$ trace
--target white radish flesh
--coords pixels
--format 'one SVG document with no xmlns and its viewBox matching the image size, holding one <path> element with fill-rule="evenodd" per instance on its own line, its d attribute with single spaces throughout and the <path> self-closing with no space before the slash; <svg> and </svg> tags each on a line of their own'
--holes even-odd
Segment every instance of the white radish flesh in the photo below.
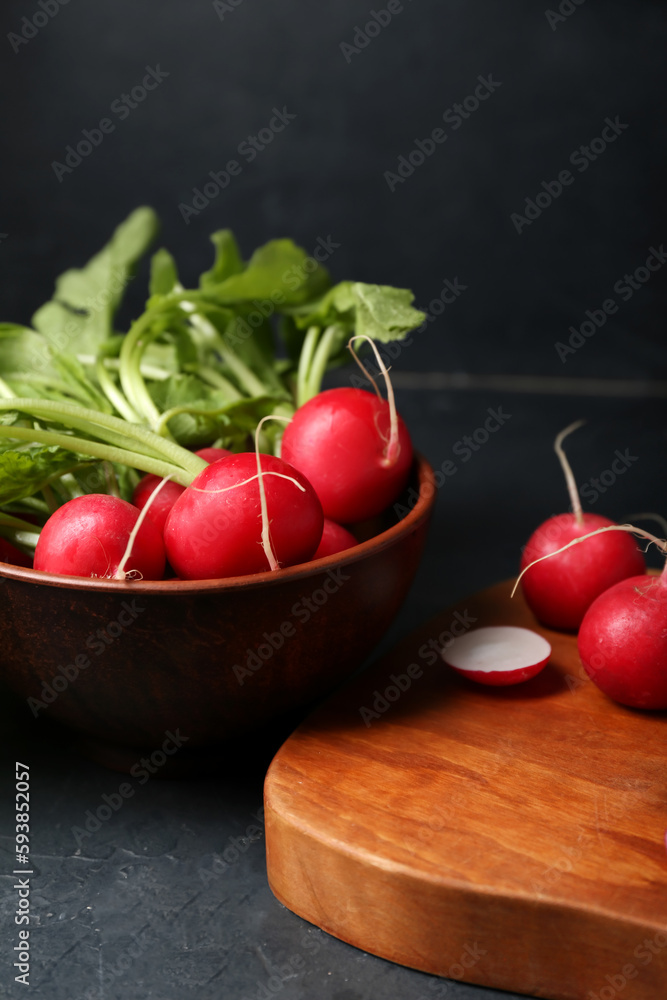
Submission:
<svg viewBox="0 0 667 1000">
<path fill-rule="evenodd" d="M 544 638 L 532 630 L 513 626 L 496 626 L 476 629 L 453 640 L 441 653 L 445 662 L 463 675 L 480 683 L 497 686 L 518 683 L 534 676 L 546 665 L 551 654 L 551 646 Z"/>
</svg>

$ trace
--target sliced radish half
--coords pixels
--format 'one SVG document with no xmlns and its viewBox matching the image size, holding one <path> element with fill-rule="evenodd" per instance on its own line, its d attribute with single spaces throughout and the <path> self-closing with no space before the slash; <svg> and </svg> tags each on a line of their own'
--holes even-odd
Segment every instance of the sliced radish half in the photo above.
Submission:
<svg viewBox="0 0 667 1000">
<path fill-rule="evenodd" d="M 542 636 L 529 629 L 511 626 L 481 627 L 454 639 L 441 653 L 445 662 L 463 676 L 483 684 L 497 686 L 514 684 L 530 679 L 542 670 L 551 656 L 551 646 Z"/>
</svg>

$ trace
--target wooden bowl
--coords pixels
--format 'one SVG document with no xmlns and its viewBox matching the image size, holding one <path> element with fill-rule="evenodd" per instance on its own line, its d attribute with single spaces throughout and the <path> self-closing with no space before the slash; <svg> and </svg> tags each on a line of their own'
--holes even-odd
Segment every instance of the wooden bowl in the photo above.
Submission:
<svg viewBox="0 0 667 1000">
<path fill-rule="evenodd" d="M 95 756 L 123 769 L 135 758 L 127 748 L 158 750 L 170 734 L 184 738 L 189 751 L 260 729 L 270 719 L 317 699 L 360 666 L 391 624 L 408 591 L 419 562 L 436 493 L 432 470 L 425 458 L 416 458 L 410 490 L 399 500 L 409 512 L 399 521 L 390 509 L 374 528 L 375 534 L 348 552 L 278 571 L 244 577 L 202 581 L 121 582 L 57 576 L 0 563 L 0 680 L 27 701 L 34 715 L 64 724 L 101 749 Z"/>
</svg>

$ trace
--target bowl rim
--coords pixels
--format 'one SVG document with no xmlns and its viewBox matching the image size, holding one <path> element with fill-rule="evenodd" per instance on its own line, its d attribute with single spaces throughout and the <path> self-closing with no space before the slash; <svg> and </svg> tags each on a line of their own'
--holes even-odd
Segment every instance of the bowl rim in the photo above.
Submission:
<svg viewBox="0 0 667 1000">
<path fill-rule="evenodd" d="M 126 596 L 130 593 L 163 595 L 206 594 L 221 592 L 250 590 L 268 586 L 273 586 L 322 574 L 335 567 L 348 565 L 364 559 L 372 552 L 380 552 L 393 544 L 396 540 L 413 532 L 431 514 L 437 490 L 433 468 L 424 456 L 415 451 L 413 466 L 419 486 L 417 498 L 405 517 L 384 531 L 346 551 L 277 570 L 242 576 L 202 580 L 120 581 L 52 574 L 46 572 L 0 562 L 0 578 L 37 585 L 79 591 L 115 593 Z M 433 488 L 424 490 L 424 484 L 428 484 Z"/>
</svg>

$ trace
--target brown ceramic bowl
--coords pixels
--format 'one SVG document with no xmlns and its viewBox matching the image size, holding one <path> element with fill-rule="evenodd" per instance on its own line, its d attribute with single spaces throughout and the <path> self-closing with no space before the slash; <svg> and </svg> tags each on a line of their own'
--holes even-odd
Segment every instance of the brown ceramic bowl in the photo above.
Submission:
<svg viewBox="0 0 667 1000">
<path fill-rule="evenodd" d="M 188 749 L 211 746 L 228 738 L 255 731 L 274 716 L 314 701 L 359 667 L 392 623 L 407 593 L 420 560 L 436 490 L 430 465 L 418 456 L 414 466 L 408 512 L 399 522 L 391 510 L 373 527 L 374 535 L 345 553 L 271 573 L 211 581 L 120 582 L 57 576 L 0 563 L 0 680 L 28 701 L 34 713 L 69 727 L 100 749 L 96 756 L 121 767 L 129 752 L 160 748 L 169 732 L 187 737 Z"/>
</svg>

